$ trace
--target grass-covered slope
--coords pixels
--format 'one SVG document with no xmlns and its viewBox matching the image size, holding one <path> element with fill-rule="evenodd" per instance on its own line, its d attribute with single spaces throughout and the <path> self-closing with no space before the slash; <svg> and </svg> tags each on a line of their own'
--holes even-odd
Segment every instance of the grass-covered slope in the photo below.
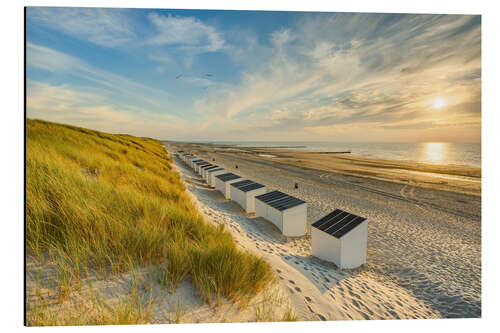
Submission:
<svg viewBox="0 0 500 333">
<path fill-rule="evenodd" d="M 231 235 L 222 228 L 218 228 L 205 222 L 189 200 L 179 177 L 171 168 L 172 161 L 159 141 L 125 135 L 114 135 L 76 127 L 27 119 L 26 186 L 27 190 L 26 201 L 27 210 L 26 223 L 28 255 L 40 257 L 48 256 L 59 265 L 59 269 L 65 281 L 79 279 L 81 275 L 91 271 L 107 274 L 126 271 L 135 266 L 155 265 L 161 268 L 164 284 L 171 289 L 188 277 L 204 300 L 211 302 L 213 295 L 225 296 L 236 302 L 249 299 L 274 279 L 271 268 L 263 259 L 237 249 Z"/>
</svg>

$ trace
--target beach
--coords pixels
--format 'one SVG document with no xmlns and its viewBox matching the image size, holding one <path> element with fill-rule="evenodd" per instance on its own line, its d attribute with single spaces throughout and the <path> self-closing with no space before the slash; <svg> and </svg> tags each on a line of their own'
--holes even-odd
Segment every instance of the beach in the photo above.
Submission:
<svg viewBox="0 0 500 333">
<path fill-rule="evenodd" d="M 265 184 L 269 190 L 280 190 L 308 202 L 308 226 L 337 207 L 368 218 L 368 237 L 367 264 L 353 270 L 341 270 L 312 256 L 309 236 L 287 240 L 270 222 L 246 214 L 236 203 L 224 199 L 221 194 L 210 188 L 178 159 L 174 160 L 192 198 L 201 212 L 214 223 L 226 225 L 242 248 L 258 253 L 272 264 L 280 278 L 282 290 L 288 295 L 300 320 L 320 320 L 481 317 L 481 170 L 473 167 L 415 164 L 410 162 L 378 160 L 338 154 L 323 154 L 286 149 L 222 147 L 166 142 L 167 150 L 182 149 L 246 178 Z"/>
</svg>

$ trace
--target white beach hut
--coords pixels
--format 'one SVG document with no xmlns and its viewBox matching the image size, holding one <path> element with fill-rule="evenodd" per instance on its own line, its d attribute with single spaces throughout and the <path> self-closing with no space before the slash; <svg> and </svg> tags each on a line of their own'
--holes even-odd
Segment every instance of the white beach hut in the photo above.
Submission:
<svg viewBox="0 0 500 333">
<path fill-rule="evenodd" d="M 212 166 L 214 165 L 209 162 L 208 163 L 204 165 L 200 165 L 198 168 L 198 173 L 201 177 L 203 173 L 203 171 L 204 169 Z"/>
<path fill-rule="evenodd" d="M 231 200 L 236 202 L 248 213 L 255 213 L 255 196 L 263 194 L 267 192 L 267 188 L 263 185 L 250 180 L 244 180 L 230 184 L 230 194 Z"/>
<path fill-rule="evenodd" d="M 307 203 L 304 201 L 279 191 L 274 191 L 254 197 L 255 198 L 255 213 L 256 217 L 260 216 L 270 221 L 279 228 L 283 235 L 293 237 L 302 236 L 306 234 L 307 212 Z"/>
<path fill-rule="evenodd" d="M 206 166 L 202 168 L 202 170 L 201 175 L 202 179 L 206 180 L 206 175 L 208 170 L 214 169 L 220 167 L 217 165 L 211 164 L 210 166 Z"/>
<path fill-rule="evenodd" d="M 189 164 L 192 169 L 194 169 L 194 167 L 195 163 L 202 160 L 203 159 L 196 157 L 194 157 L 189 160 Z"/>
<path fill-rule="evenodd" d="M 368 219 L 337 209 L 315 222 L 311 226 L 311 233 L 312 255 L 324 260 L 335 263 L 341 269 L 347 268 L 349 269 L 358 267 L 366 262 L 367 239 L 368 229 Z"/>
<path fill-rule="evenodd" d="M 215 187 L 215 176 L 223 174 L 228 172 L 223 168 L 219 168 L 221 167 L 213 169 L 207 171 L 206 176 L 206 181 L 209 186 L 214 187 Z"/>
<path fill-rule="evenodd" d="M 185 158 L 185 163 L 189 166 L 191 167 L 191 160 L 196 159 L 198 158 L 191 154 L 188 155 L 186 155 Z"/>
<path fill-rule="evenodd" d="M 238 181 L 242 179 L 241 177 L 235 174 L 231 173 L 226 173 L 215 176 L 215 187 L 218 191 L 222 193 L 226 199 L 230 199 L 230 184 Z"/>
<path fill-rule="evenodd" d="M 189 161 L 193 158 L 195 157 L 191 154 L 188 154 L 184 156 L 184 162 L 188 165 L 189 165 Z"/>
<path fill-rule="evenodd" d="M 195 172 L 199 174 L 200 168 L 203 166 L 210 164 L 211 163 L 204 161 L 206 160 L 203 160 L 195 162 L 194 169 Z"/>
</svg>

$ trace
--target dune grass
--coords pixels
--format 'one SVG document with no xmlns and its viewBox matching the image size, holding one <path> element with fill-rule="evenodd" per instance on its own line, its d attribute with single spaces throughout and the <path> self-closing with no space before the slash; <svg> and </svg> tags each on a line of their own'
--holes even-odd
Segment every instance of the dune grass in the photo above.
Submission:
<svg viewBox="0 0 500 333">
<path fill-rule="evenodd" d="M 224 296 L 236 303 L 244 303 L 276 279 L 270 265 L 261 258 L 237 249 L 230 233 L 219 227 L 206 223 L 189 200 L 179 176 L 172 170 L 172 162 L 160 141 L 126 135 L 114 135 L 72 126 L 28 119 L 26 128 L 27 142 L 26 167 L 26 238 L 28 255 L 42 259 L 48 257 L 58 265 L 61 301 L 70 294 L 81 278 L 91 271 L 104 277 L 129 270 L 135 266 L 155 265 L 161 269 L 161 283 L 172 290 L 185 279 L 190 278 L 202 299 L 211 304 L 216 297 Z M 32 320 L 29 325 L 43 325 L 44 321 Z M 37 318 L 28 314 L 28 318 Z"/>
</svg>

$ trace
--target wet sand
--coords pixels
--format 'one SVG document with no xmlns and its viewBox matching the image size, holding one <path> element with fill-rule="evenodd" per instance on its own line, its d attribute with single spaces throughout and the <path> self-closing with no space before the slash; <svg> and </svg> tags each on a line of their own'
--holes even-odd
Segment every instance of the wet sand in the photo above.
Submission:
<svg viewBox="0 0 500 333">
<path fill-rule="evenodd" d="M 217 153 L 226 155 L 235 155 L 235 158 L 243 158 L 270 161 L 310 169 L 360 177 L 413 185 L 421 187 L 450 191 L 481 196 L 481 168 L 456 165 L 443 165 L 379 159 L 358 157 L 344 152 L 311 152 L 294 149 L 266 148 L 258 147 L 220 146 L 185 144 L 180 147 L 197 151 Z"/>
<path fill-rule="evenodd" d="M 480 170 L 462 167 L 446 168 L 437 166 L 413 165 L 407 162 L 382 161 L 335 154 L 319 154 L 255 148 L 250 152 L 236 152 L 212 147 L 176 144 L 169 146 L 169 150 L 178 149 L 187 150 L 242 176 L 265 184 L 271 190 L 277 189 L 308 201 L 308 225 L 337 207 L 342 209 L 369 218 L 367 264 L 355 270 L 340 270 L 333 265 L 318 260 L 311 256 L 309 238 L 285 239 L 266 221 L 248 216 L 233 202 L 225 201 L 217 191 L 208 188 L 176 159 L 176 164 L 190 181 L 186 183 L 188 189 L 200 203 L 200 209 L 217 223 L 226 224 L 240 244 L 261 254 L 272 263 L 280 276 L 283 289 L 287 291 L 301 318 L 305 320 L 340 319 L 440 318 L 481 317 L 481 223 Z"/>
</svg>

